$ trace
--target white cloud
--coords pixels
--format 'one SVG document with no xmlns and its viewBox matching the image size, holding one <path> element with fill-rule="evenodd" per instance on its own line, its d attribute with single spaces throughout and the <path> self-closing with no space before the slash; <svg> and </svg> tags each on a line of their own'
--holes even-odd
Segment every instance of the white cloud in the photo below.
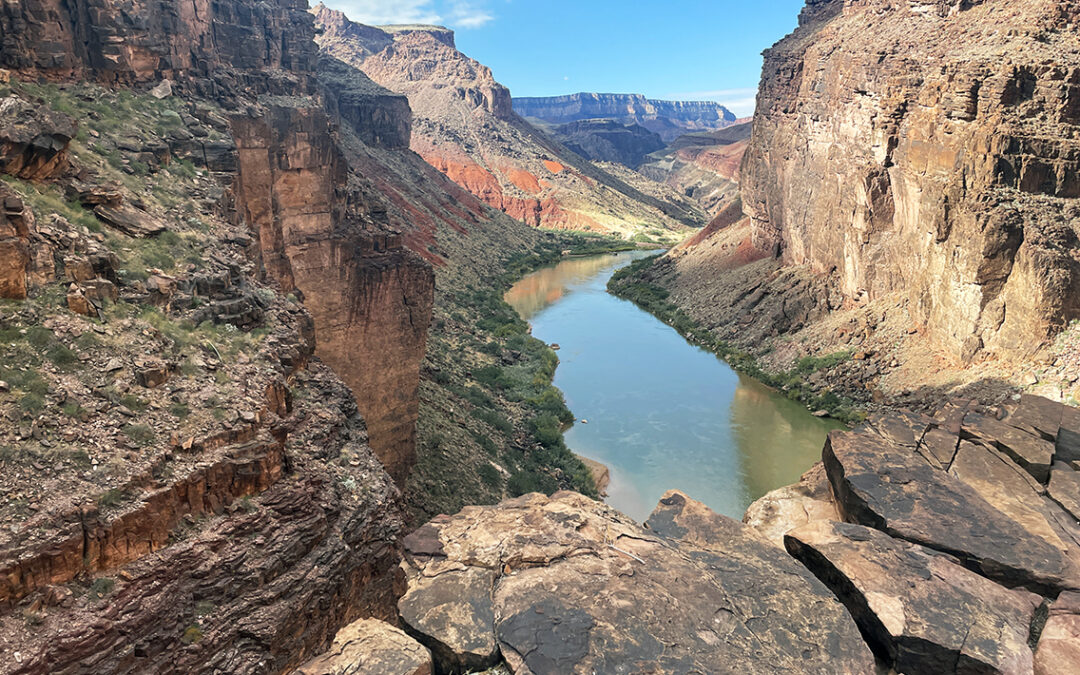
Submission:
<svg viewBox="0 0 1080 675">
<path fill-rule="evenodd" d="M 459 1 L 453 3 L 449 21 L 452 26 L 468 29 L 481 27 L 492 21 L 494 18 L 490 13 L 481 8 L 475 7 L 472 3 Z"/>
<path fill-rule="evenodd" d="M 348 18 L 359 23 L 371 25 L 404 24 L 440 24 L 455 28 L 469 29 L 482 27 L 494 19 L 493 15 L 481 6 L 467 0 L 324 0 L 328 6 L 344 12 Z"/>
</svg>

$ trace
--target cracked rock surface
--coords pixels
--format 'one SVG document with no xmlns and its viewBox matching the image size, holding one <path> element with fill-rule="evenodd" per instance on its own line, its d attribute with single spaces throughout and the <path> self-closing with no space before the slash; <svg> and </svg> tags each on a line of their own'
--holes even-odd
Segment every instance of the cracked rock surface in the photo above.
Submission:
<svg viewBox="0 0 1080 675">
<path fill-rule="evenodd" d="M 873 659 L 850 616 L 828 589 L 799 564 L 752 529 L 713 512 L 679 492 L 668 492 L 644 528 L 604 505 L 574 493 L 561 492 L 551 497 L 531 494 L 492 507 L 468 507 L 454 517 L 438 517 L 406 538 L 408 590 L 398 606 L 410 632 L 434 651 L 437 673 L 491 664 L 499 652 L 514 673 L 547 674 L 578 672 L 715 672 L 719 663 L 727 670 L 752 672 L 865 673 L 873 669 Z M 491 645 L 497 650 L 490 661 L 473 660 Z"/>
</svg>

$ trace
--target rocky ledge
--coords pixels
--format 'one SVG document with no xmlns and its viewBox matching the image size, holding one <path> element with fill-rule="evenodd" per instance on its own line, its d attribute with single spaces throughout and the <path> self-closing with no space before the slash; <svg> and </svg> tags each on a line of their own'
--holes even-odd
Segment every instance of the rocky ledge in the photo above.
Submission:
<svg viewBox="0 0 1080 675">
<path fill-rule="evenodd" d="M 744 525 L 719 515 L 679 491 L 668 492 L 644 525 L 576 493 L 531 494 L 490 507 L 469 507 L 454 516 L 439 516 L 405 539 L 406 592 L 398 602 L 399 625 L 430 652 L 434 673 L 459 673 L 499 666 L 517 674 L 616 672 L 986 673 L 1037 674 L 1080 672 L 1080 530 L 1074 509 L 1080 498 L 1080 411 L 1036 397 L 1025 397 L 1012 406 L 989 410 L 970 402 L 951 402 L 935 418 L 900 411 L 876 416 L 858 429 L 832 433 L 823 450 L 823 460 L 798 485 L 775 491 L 750 507 Z M 304 672 L 357 672 L 339 664 L 379 664 L 389 645 L 402 645 L 399 673 L 423 672 L 425 652 L 390 626 L 370 624 L 362 635 L 339 636 L 334 652 L 318 663 L 339 665 Z"/>
</svg>

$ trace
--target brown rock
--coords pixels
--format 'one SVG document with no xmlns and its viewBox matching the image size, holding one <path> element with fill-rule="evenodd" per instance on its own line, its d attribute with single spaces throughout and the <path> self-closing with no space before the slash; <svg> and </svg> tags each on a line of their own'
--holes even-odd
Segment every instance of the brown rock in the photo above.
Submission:
<svg viewBox="0 0 1080 675">
<path fill-rule="evenodd" d="M 1050 607 L 1049 614 L 1039 640 L 1035 654 L 1034 669 L 1035 675 L 1056 675 L 1062 673 L 1080 672 L 1080 593 L 1072 592 L 1064 592 Z"/>
<path fill-rule="evenodd" d="M 1080 473 L 1072 467 L 1066 464 L 1058 462 L 1053 465 L 1048 491 L 1049 497 L 1071 514 L 1074 519 L 1080 522 Z"/>
<path fill-rule="evenodd" d="M 721 662 L 726 668 L 751 672 L 869 673 L 874 664 L 852 621 L 833 596 L 804 569 L 750 528 L 718 515 L 679 493 L 668 493 L 645 529 L 605 506 L 577 494 L 563 492 L 549 498 L 535 493 L 491 507 L 468 507 L 455 517 L 438 517 L 406 539 L 409 613 L 427 606 L 427 630 L 442 636 L 473 634 L 492 621 L 492 638 L 514 673 L 552 673 L 605 671 L 708 672 Z M 437 669 L 446 666 L 435 649 Z"/>
<path fill-rule="evenodd" d="M 1042 599 L 1029 592 L 1008 590 L 964 568 L 949 557 L 891 537 L 879 531 L 853 524 L 819 521 L 793 531 L 784 538 L 788 550 L 820 578 L 840 597 L 868 638 L 897 671 L 911 675 L 953 672 L 973 672 L 1023 674 L 1032 672 L 1032 653 L 1027 641 L 1034 614 Z"/>
<path fill-rule="evenodd" d="M 904 448 L 867 433 L 831 432 L 826 443 L 822 457 L 840 510 L 846 520 L 876 528 L 894 537 L 910 541 L 957 557 L 963 565 L 1001 583 L 1047 592 L 1080 587 L 1080 569 L 1063 552 L 992 506 L 973 488 L 954 476 L 933 467 L 911 449 Z"/>
<path fill-rule="evenodd" d="M 164 222 L 144 211 L 128 204 L 113 205 L 104 203 L 94 206 L 93 210 L 96 216 L 106 224 L 132 237 L 147 237 L 157 235 L 168 229 Z"/>
<path fill-rule="evenodd" d="M 433 671 L 430 652 L 398 628 L 376 619 L 365 619 L 350 624 L 338 632 L 329 651 L 305 664 L 295 671 L 295 675 L 432 675 Z"/>
<path fill-rule="evenodd" d="M 750 144 L 741 171 L 743 206 L 752 221 L 754 245 L 789 262 L 837 277 L 845 298 L 874 300 L 895 292 L 912 299 L 908 309 L 933 343 L 968 361 L 983 350 L 1023 359 L 1080 313 L 1080 263 L 1075 259 L 1080 183 L 1076 81 L 1080 58 L 1074 47 L 1074 31 L 1061 29 L 1080 21 L 1075 4 L 1024 0 L 1009 2 L 921 2 L 808 0 L 795 32 L 767 50 Z"/>
<path fill-rule="evenodd" d="M 0 100 L 0 172 L 30 180 L 43 180 L 54 177 L 64 172 L 68 166 L 67 150 L 69 142 L 76 135 L 77 125 L 73 119 L 46 106 L 33 104 L 16 96 L 8 96 Z"/>
<path fill-rule="evenodd" d="M 969 413 L 965 416 L 962 432 L 963 437 L 981 440 L 1001 450 L 1043 484 L 1048 483 L 1050 466 L 1052 462 L 1055 450 L 1054 444 L 1039 436 L 1024 431 L 1013 426 L 976 413 Z"/>
<path fill-rule="evenodd" d="M 32 221 L 20 198 L 6 185 L 0 185 L 0 298 L 23 299 L 27 296 L 27 270 L 30 260 L 28 241 L 30 236 L 30 225 Z"/>
<path fill-rule="evenodd" d="M 416 423 L 419 413 L 418 387 L 433 303 L 434 277 L 431 266 L 402 246 L 401 236 L 365 228 L 359 217 L 347 215 L 339 186 L 346 183 L 347 165 L 330 132 L 329 119 L 320 108 L 271 107 L 263 117 L 235 116 L 232 122 L 239 154 L 239 174 L 235 190 L 240 218 L 258 235 L 262 265 L 287 293 L 299 289 L 314 320 L 318 355 L 336 370 L 353 391 L 367 423 L 371 446 L 397 482 L 402 485 L 416 459 Z"/>
<path fill-rule="evenodd" d="M 170 371 L 167 365 L 163 364 L 153 364 L 138 368 L 135 372 L 136 380 L 139 385 L 148 388 L 155 388 L 167 382 L 169 377 Z"/>
<path fill-rule="evenodd" d="M 823 464 L 819 462 L 802 476 L 799 483 L 772 491 L 751 504 L 744 515 L 743 522 L 757 530 L 778 547 L 784 547 L 784 535 L 791 530 L 819 520 L 840 520 L 841 516 L 832 498 L 831 491 Z"/>
</svg>

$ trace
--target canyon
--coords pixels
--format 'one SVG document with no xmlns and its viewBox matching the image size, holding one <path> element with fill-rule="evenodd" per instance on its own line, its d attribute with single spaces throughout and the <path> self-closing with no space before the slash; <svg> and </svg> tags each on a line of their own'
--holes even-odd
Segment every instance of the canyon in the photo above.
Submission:
<svg viewBox="0 0 1080 675">
<path fill-rule="evenodd" d="M 676 241 L 705 218 L 695 204 L 675 193 L 647 192 L 574 154 L 524 121 L 513 110 L 509 90 L 494 79 L 490 69 L 456 50 L 453 33 L 440 27 L 412 27 L 408 30 L 389 30 L 353 23 L 342 13 L 320 5 L 313 10 L 322 34 L 317 38 L 322 52 L 361 70 L 380 86 L 407 97 L 414 116 L 410 147 L 440 171 L 490 205 L 531 226 L 627 236 L 645 233 L 660 241 Z"/>
<path fill-rule="evenodd" d="M 370 27 L 303 0 L 102 3 L 35 0 L 0 7 L 0 673 L 261 673 L 429 675 L 495 668 L 494 673 L 634 672 L 757 672 L 1054 673 L 1080 670 L 1080 508 L 1079 319 L 1077 2 L 808 0 L 797 30 L 766 53 L 757 113 L 748 126 L 719 106 L 586 94 L 542 100 L 514 99 L 486 67 L 458 52 L 452 30 L 429 26 Z M 602 489 L 561 433 L 576 418 L 552 382 L 562 348 L 542 342 L 502 296 L 522 274 L 575 255 L 634 248 L 628 239 L 681 244 L 618 272 L 610 285 L 689 338 L 823 416 L 844 418 L 800 481 L 752 502 L 740 522 L 670 489 L 641 523 L 595 499 Z M 582 141 L 575 152 L 522 117 L 540 118 Z"/>
<path fill-rule="evenodd" d="M 833 390 L 861 404 L 935 405 L 954 392 L 999 401 L 1020 387 L 1062 401 L 1077 400 L 1075 352 L 1078 286 L 1075 167 L 1078 123 L 1073 112 L 1076 90 L 1075 3 L 912 3 L 808 2 L 797 30 L 767 51 L 753 128 L 739 171 L 740 204 L 643 274 L 640 281 L 668 289 L 674 304 L 717 338 L 753 356 L 764 370 L 782 374 L 803 359 L 847 354 L 847 362 L 822 371 L 810 386 L 814 395 Z"/>
</svg>

